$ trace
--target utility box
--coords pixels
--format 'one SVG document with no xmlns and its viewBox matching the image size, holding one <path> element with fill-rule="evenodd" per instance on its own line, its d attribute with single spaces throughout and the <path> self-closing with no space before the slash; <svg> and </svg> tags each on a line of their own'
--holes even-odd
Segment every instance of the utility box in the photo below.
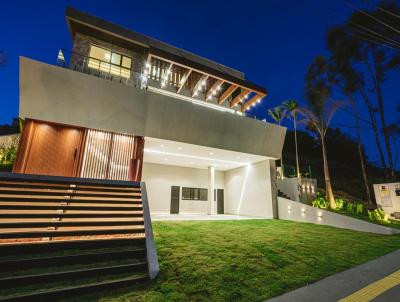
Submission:
<svg viewBox="0 0 400 302">
<path fill-rule="evenodd" d="M 373 186 L 377 205 L 381 207 L 385 212 L 387 214 L 391 216 L 391 218 L 400 219 L 400 182 L 396 183 L 374 184 Z"/>
<path fill-rule="evenodd" d="M 301 202 L 307 204 L 311 204 L 312 201 L 316 199 L 317 180 L 313 178 L 299 178 L 296 177 L 292 178 L 277 179 L 277 184 L 278 190 L 291 199 L 291 200 Z"/>
</svg>

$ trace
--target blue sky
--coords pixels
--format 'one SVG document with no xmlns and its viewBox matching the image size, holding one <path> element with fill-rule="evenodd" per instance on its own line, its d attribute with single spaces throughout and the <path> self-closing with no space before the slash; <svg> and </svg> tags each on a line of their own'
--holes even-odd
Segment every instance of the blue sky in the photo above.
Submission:
<svg viewBox="0 0 400 302">
<path fill-rule="evenodd" d="M 245 72 L 246 78 L 267 88 L 269 94 L 263 103 L 257 106 L 253 112 L 260 116 L 264 115 L 267 109 L 279 104 L 289 98 L 294 98 L 304 104 L 304 76 L 308 66 L 316 55 L 325 53 L 325 31 L 332 25 L 343 23 L 351 12 L 351 8 L 342 0 L 320 1 L 316 0 L 288 1 L 273 0 L 257 1 L 150 1 L 97 1 L 91 0 L 69 1 L 33 1 L 3 2 L 0 11 L 0 48 L 7 56 L 7 65 L 0 69 L 0 124 L 9 123 L 13 117 L 18 116 L 18 56 L 25 56 L 55 65 L 58 49 L 71 49 L 72 44 L 65 20 L 65 7 L 69 5 L 200 55 Z M 385 84 L 384 91 L 388 121 L 393 122 L 399 117 L 395 109 L 400 99 L 398 88 L 400 77 L 399 72 L 390 76 L 390 80 Z M 361 132 L 370 160 L 375 161 L 377 157 L 371 130 L 366 129 Z M 353 117 L 344 112 L 339 112 L 333 121 L 334 125 L 354 125 Z M 354 129 L 342 127 L 344 131 L 354 136 Z M 361 115 L 367 119 L 367 112 L 360 106 Z M 361 5 L 360 0 L 352 0 L 353 5 Z M 285 125 L 291 126 L 288 120 Z"/>
</svg>

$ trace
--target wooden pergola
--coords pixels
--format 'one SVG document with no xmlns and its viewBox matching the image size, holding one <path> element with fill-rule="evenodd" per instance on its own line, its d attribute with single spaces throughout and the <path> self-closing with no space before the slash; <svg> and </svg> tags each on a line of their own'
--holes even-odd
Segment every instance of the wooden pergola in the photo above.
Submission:
<svg viewBox="0 0 400 302">
<path fill-rule="evenodd" d="M 147 57 L 146 64 L 147 69 L 145 69 L 148 74 L 152 65 L 152 60 L 155 59 L 164 62 L 166 67 L 163 73 L 160 77 L 161 84 L 161 88 L 164 88 L 169 80 L 171 74 L 171 70 L 176 66 L 185 71 L 179 75 L 179 80 L 176 84 L 176 93 L 181 93 L 190 76 L 194 74 L 198 75 L 194 83 L 192 83 L 191 96 L 193 97 L 197 97 L 200 90 L 204 91 L 204 101 L 209 101 L 213 97 L 217 99 L 218 104 L 222 105 L 231 95 L 232 97 L 228 107 L 233 108 L 236 106 L 240 106 L 240 111 L 243 112 L 257 103 L 260 103 L 267 94 L 265 90 L 261 88 L 257 89 L 251 84 L 247 85 L 244 80 L 227 79 L 217 75 L 174 61 L 150 52 Z"/>
</svg>

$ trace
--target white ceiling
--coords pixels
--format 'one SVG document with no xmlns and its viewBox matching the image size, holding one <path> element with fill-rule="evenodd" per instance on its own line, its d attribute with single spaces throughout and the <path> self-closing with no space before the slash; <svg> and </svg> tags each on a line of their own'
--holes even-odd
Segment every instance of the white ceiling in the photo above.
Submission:
<svg viewBox="0 0 400 302">
<path fill-rule="evenodd" d="M 154 138 L 146 137 L 145 139 L 144 158 L 144 162 L 151 163 L 197 168 L 205 169 L 210 166 L 214 166 L 216 170 L 224 171 L 243 166 L 268 159 L 268 157 L 243 153 L 207 147 Z"/>
</svg>

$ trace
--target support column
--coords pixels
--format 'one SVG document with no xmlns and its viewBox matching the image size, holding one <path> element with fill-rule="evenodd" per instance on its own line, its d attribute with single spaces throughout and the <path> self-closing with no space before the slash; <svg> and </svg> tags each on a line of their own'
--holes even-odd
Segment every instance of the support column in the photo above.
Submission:
<svg viewBox="0 0 400 302">
<path fill-rule="evenodd" d="M 134 139 L 134 144 L 133 153 L 130 161 L 129 170 L 129 180 L 132 181 L 140 182 L 141 181 L 142 171 L 143 160 L 144 142 L 144 137 L 140 136 L 135 136 Z"/>
<path fill-rule="evenodd" d="M 208 198 L 208 214 L 211 215 L 215 214 L 215 204 L 214 200 L 215 182 L 215 167 L 211 166 L 208 168 L 209 174 L 209 179 Z"/>
<path fill-rule="evenodd" d="M 270 177 L 269 184 L 271 190 L 272 210 L 272 215 L 274 219 L 279 219 L 278 206 L 278 197 L 277 180 L 276 167 L 275 160 L 269 160 Z"/>
</svg>

